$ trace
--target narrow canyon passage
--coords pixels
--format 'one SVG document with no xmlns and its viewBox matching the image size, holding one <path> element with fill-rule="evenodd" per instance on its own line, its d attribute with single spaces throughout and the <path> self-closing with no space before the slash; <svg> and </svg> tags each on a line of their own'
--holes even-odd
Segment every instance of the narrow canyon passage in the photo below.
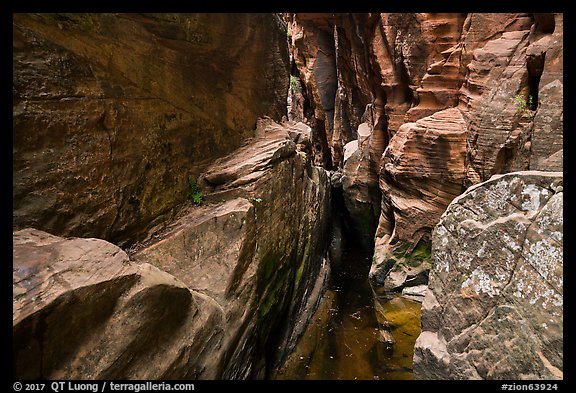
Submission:
<svg viewBox="0 0 576 393">
<path fill-rule="evenodd" d="M 332 202 L 331 245 L 331 278 L 317 310 L 293 351 L 282 366 L 272 372 L 271 379 L 340 380 L 358 380 L 413 379 L 412 364 L 414 344 L 420 332 L 420 303 L 402 296 L 399 292 L 384 291 L 380 288 L 373 288 L 370 283 L 369 274 L 373 256 L 373 245 L 364 245 L 354 226 L 354 214 L 347 210 L 340 188 L 332 188 L 331 198 Z"/>
<path fill-rule="evenodd" d="M 13 376 L 15 380 L 258 380 L 563 379 L 563 13 L 80 13 L 14 13 L 12 22 L 13 36 Z"/>
<path fill-rule="evenodd" d="M 332 281 L 319 308 L 287 362 L 275 372 L 272 379 L 345 380 L 355 380 L 412 379 L 412 362 L 414 343 L 420 332 L 420 303 L 403 297 L 398 294 L 385 298 L 375 298 L 367 277 L 372 255 L 353 246 L 349 246 L 343 253 L 341 266 L 335 268 L 332 272 Z M 381 331 L 390 331 L 395 342 L 392 346 L 385 343 Z M 379 315 L 374 302 L 379 302 L 386 315 Z M 386 327 L 382 324 L 384 317 L 387 322 Z"/>
</svg>

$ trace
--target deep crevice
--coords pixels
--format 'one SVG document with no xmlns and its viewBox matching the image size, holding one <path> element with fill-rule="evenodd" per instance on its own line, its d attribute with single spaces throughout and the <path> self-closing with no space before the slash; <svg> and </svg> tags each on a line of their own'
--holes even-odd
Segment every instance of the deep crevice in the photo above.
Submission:
<svg viewBox="0 0 576 393">
<path fill-rule="evenodd" d="M 542 54 L 536 55 L 527 56 L 527 61 L 526 65 L 528 70 L 528 95 L 529 99 L 527 103 L 527 108 L 531 110 L 536 110 L 538 106 L 538 93 L 541 76 L 543 72 L 544 68 L 545 58 L 546 53 L 544 51 Z"/>
<path fill-rule="evenodd" d="M 554 14 L 550 13 L 534 13 L 534 18 L 536 22 L 536 30 L 545 34 L 550 34 L 554 33 L 555 29 L 555 19 Z"/>
</svg>

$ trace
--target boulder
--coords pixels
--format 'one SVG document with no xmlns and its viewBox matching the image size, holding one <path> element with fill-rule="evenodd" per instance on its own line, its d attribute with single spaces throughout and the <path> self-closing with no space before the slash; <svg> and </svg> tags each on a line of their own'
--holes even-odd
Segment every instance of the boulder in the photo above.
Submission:
<svg viewBox="0 0 576 393">
<path fill-rule="evenodd" d="M 428 290 L 422 305 L 422 333 L 416 341 L 414 356 L 414 375 L 416 379 L 563 379 L 563 176 L 560 172 L 523 171 L 494 176 L 489 180 L 471 187 L 463 194 L 452 201 L 433 232 L 432 243 L 433 267 L 430 273 Z"/>
<path fill-rule="evenodd" d="M 372 127 L 369 123 L 365 122 L 359 125 L 357 132 L 358 139 L 351 141 L 344 146 L 344 163 L 342 173 L 342 193 L 345 207 L 350 221 L 351 231 L 353 233 L 354 241 L 359 243 L 362 248 L 369 251 L 373 250 L 373 241 L 380 213 L 380 193 L 378 187 L 377 160 L 373 159 L 372 153 L 375 138 Z"/>
<path fill-rule="evenodd" d="M 130 261 L 127 254 L 116 246 L 101 239 L 61 238 L 32 228 L 13 232 L 13 362 L 15 379 L 155 379 L 214 378 L 220 358 L 213 355 L 213 348 L 219 345 L 223 339 L 222 314 L 217 304 L 208 297 L 193 291 L 175 277 L 148 264 L 136 264 Z"/>
<path fill-rule="evenodd" d="M 419 285 L 408 287 L 403 288 L 402 292 L 402 296 L 415 301 L 422 303 L 423 301 L 428 287 L 427 286 L 422 284 L 423 285 Z"/>
</svg>

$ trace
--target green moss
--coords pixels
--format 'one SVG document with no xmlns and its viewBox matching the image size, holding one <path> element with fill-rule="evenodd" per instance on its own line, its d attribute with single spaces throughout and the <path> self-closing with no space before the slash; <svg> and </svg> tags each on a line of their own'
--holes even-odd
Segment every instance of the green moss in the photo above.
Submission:
<svg viewBox="0 0 576 393">
<path fill-rule="evenodd" d="M 422 238 L 418 243 L 410 255 L 410 259 L 417 260 L 421 262 L 431 260 L 431 242 L 427 239 Z"/>
<path fill-rule="evenodd" d="M 258 330 L 259 344 L 260 348 L 266 348 L 270 333 L 279 322 L 281 317 L 286 311 L 291 299 L 291 280 L 294 276 L 294 271 L 288 266 L 278 269 L 281 262 L 281 256 L 274 253 L 269 253 L 263 258 L 258 270 L 258 291 L 261 296 L 259 306 L 257 312 L 257 318 L 256 325 Z"/>
<path fill-rule="evenodd" d="M 293 92 L 299 92 L 301 88 L 300 85 L 298 78 L 292 75 L 290 75 L 290 86 Z"/>
<path fill-rule="evenodd" d="M 91 30 L 95 28 L 98 24 L 98 14 L 88 13 L 44 13 L 39 15 L 46 19 L 53 21 L 60 24 L 65 25 L 77 27 L 83 30 Z"/>
<path fill-rule="evenodd" d="M 296 272 L 295 274 L 295 278 L 294 283 L 295 281 L 295 287 L 298 287 L 299 283 L 301 279 L 302 275 L 305 265 L 305 261 L 303 260 Z"/>
<path fill-rule="evenodd" d="M 295 288 L 298 288 L 299 285 L 301 280 L 302 276 L 306 263 L 306 261 L 310 261 L 310 252 L 311 244 L 310 242 L 306 242 L 306 244 L 302 253 L 301 259 L 301 262 L 298 268 L 295 273 L 294 284 L 295 282 Z"/>
<path fill-rule="evenodd" d="M 406 242 L 401 241 L 399 245 L 395 247 L 392 253 L 394 258 L 398 260 L 404 258 L 406 254 L 406 252 L 412 247 L 412 243 Z"/>
<path fill-rule="evenodd" d="M 401 242 L 392 252 L 392 258 L 385 263 L 388 265 L 393 261 L 398 264 L 414 267 L 420 266 L 424 263 L 431 264 L 431 243 L 429 239 L 422 237 L 415 247 L 412 243 L 406 242 Z"/>
<path fill-rule="evenodd" d="M 187 197 L 190 200 L 195 204 L 193 205 L 201 205 L 203 201 L 203 194 L 199 189 L 197 182 L 192 176 L 188 177 L 189 188 L 188 192 Z"/>
<path fill-rule="evenodd" d="M 272 277 L 277 270 L 278 266 L 282 259 L 282 254 L 274 252 L 269 252 L 262 256 L 257 271 L 257 290 L 258 294 L 262 296 L 268 285 L 271 281 Z"/>
<path fill-rule="evenodd" d="M 518 94 L 514 97 L 514 101 L 517 108 L 517 112 L 521 112 L 527 115 L 530 115 L 529 111 L 533 106 L 533 99 L 532 95 L 526 95 Z"/>
<path fill-rule="evenodd" d="M 268 291 L 261 304 L 258 311 L 259 319 L 262 319 L 269 314 L 274 311 L 275 307 L 278 303 L 279 294 L 281 287 L 274 287 L 269 291 Z"/>
</svg>

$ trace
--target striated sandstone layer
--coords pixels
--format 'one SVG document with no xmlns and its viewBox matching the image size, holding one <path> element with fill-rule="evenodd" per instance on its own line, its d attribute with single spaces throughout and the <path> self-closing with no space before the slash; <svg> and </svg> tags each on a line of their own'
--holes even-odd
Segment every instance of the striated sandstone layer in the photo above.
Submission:
<svg viewBox="0 0 576 393">
<path fill-rule="evenodd" d="M 13 213 L 15 229 L 31 226 L 59 235 L 99 237 L 123 245 L 142 239 L 151 228 L 169 218 L 185 200 L 188 176 L 197 176 L 212 162 L 239 147 L 245 139 L 252 136 L 258 118 L 266 114 L 277 120 L 286 114 L 286 97 L 288 86 L 288 57 L 285 28 L 275 14 L 13 14 Z"/>
<path fill-rule="evenodd" d="M 308 117 L 316 150 L 323 159 L 318 161 L 341 172 L 347 209 L 356 232 L 363 238 L 372 230 L 375 250 L 372 272 L 373 283 L 383 286 L 389 272 L 387 288 L 401 288 L 408 280 L 417 286 L 424 279 L 430 266 L 419 263 L 430 260 L 430 231 L 451 200 L 467 188 L 500 173 L 522 170 L 562 171 L 563 143 L 563 14 L 499 13 L 388 13 L 382 14 L 294 14 L 287 17 L 292 35 L 292 74 L 300 78 L 313 115 Z M 432 140 L 411 141 L 415 133 L 406 131 L 420 122 L 435 118 L 433 128 L 451 130 L 455 115 L 458 119 L 458 132 L 449 152 Z M 363 123 L 371 125 L 370 155 L 360 131 Z M 377 230 L 370 220 L 373 213 L 379 216 Z M 399 264 L 414 265 L 397 269 L 392 267 Z"/>
<path fill-rule="evenodd" d="M 375 248 L 370 275 L 371 282 L 388 290 L 399 290 L 406 285 L 418 285 L 426 282 L 427 273 L 430 267 L 430 233 L 447 205 L 462 192 L 462 185 L 465 174 L 464 168 L 466 149 L 466 124 L 460 111 L 456 108 L 451 108 L 436 113 L 412 123 L 404 123 L 390 142 L 383 155 L 380 179 L 380 188 L 382 192 L 381 216 L 375 239 Z"/>
<path fill-rule="evenodd" d="M 469 18 L 469 26 L 462 38 L 462 46 L 468 51 L 466 80 L 460 91 L 460 105 L 468 122 L 467 185 L 486 180 L 495 174 L 521 170 L 539 170 L 562 171 L 563 145 L 563 19 L 561 14 L 521 14 L 513 15 L 505 14 L 493 17 L 505 23 L 504 28 L 498 29 L 489 23 L 493 14 L 472 14 Z M 548 25 L 542 23 L 541 17 L 548 20 Z"/>
<path fill-rule="evenodd" d="M 422 332 L 416 342 L 414 357 L 414 377 L 420 379 L 563 379 L 563 177 L 561 172 L 522 171 L 493 176 L 490 180 L 471 187 L 451 203 L 434 230 L 432 238 L 433 268 L 430 273 L 429 287 L 422 305 Z"/>
<path fill-rule="evenodd" d="M 130 257 L 118 247 L 100 239 L 65 239 L 32 229 L 14 232 L 14 350 L 15 378 L 85 379 L 262 379 L 294 346 L 319 302 L 329 276 L 329 267 L 325 255 L 330 214 L 329 178 L 323 169 L 312 166 L 307 154 L 297 151 L 297 144 L 307 139 L 307 130 L 296 124 L 279 125 L 268 118 L 259 122 L 255 138 L 231 155 L 213 163 L 200 177 L 207 204 L 183 209 L 178 218 L 129 250 Z"/>
</svg>

